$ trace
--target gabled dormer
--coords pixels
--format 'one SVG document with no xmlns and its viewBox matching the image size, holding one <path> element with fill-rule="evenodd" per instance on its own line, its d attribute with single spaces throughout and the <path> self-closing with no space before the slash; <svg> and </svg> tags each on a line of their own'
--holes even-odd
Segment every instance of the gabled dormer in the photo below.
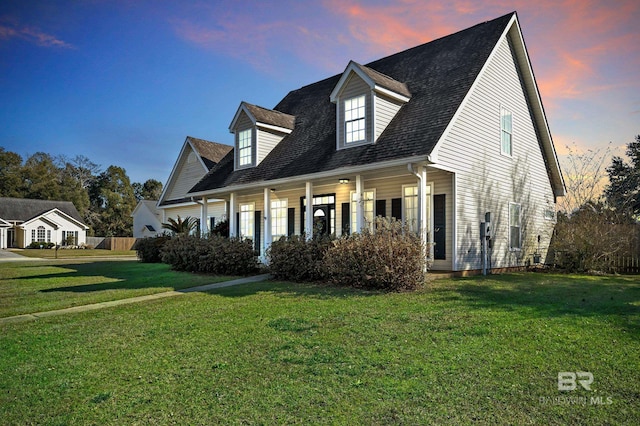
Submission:
<svg viewBox="0 0 640 426">
<path fill-rule="evenodd" d="M 406 85 L 372 69 L 351 61 L 345 70 L 330 96 L 330 101 L 336 104 L 337 142 L 337 150 L 365 144 L 375 143 L 379 137 L 403 105 L 410 100 L 411 95 Z"/>
<path fill-rule="evenodd" d="M 285 136 L 293 131 L 295 122 L 295 117 L 281 112 L 264 108 L 244 102 L 242 102 L 235 115 L 229 128 L 230 132 L 235 135 L 235 148 L 234 169 L 238 170 L 257 166 Z"/>
</svg>

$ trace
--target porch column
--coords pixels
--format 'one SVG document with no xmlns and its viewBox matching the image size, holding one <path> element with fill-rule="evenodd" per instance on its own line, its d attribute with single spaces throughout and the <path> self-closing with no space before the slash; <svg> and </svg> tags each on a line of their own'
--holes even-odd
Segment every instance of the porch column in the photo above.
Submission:
<svg viewBox="0 0 640 426">
<path fill-rule="evenodd" d="M 205 236 L 209 233 L 208 224 L 208 201 L 206 196 L 203 196 L 202 200 L 201 209 L 200 227 L 201 231 L 201 236 Z"/>
<path fill-rule="evenodd" d="M 430 224 L 428 218 L 428 213 L 427 193 L 426 189 L 427 183 L 427 173 L 426 166 L 421 166 L 418 171 L 419 178 L 418 193 L 418 215 L 419 219 L 418 224 L 422 241 L 425 246 L 431 255 L 431 250 L 429 247 L 430 231 Z"/>
<path fill-rule="evenodd" d="M 363 206 L 362 198 L 363 192 L 363 184 L 361 175 L 356 175 L 356 186 L 355 193 L 356 201 L 356 226 L 354 231 L 360 233 L 364 227 Z"/>
<path fill-rule="evenodd" d="M 236 232 L 236 193 L 232 192 L 230 195 L 228 212 L 229 212 L 228 222 L 229 226 L 229 238 L 237 237 Z"/>
<path fill-rule="evenodd" d="M 271 192 L 269 188 L 264 188 L 264 205 L 263 209 L 264 219 L 264 235 L 263 248 L 262 253 L 266 254 L 267 249 L 270 247 L 272 240 L 272 229 L 271 224 L 272 220 L 271 215 L 271 207 L 270 196 Z"/>
<path fill-rule="evenodd" d="M 306 214 L 305 227 L 306 239 L 309 240 L 313 238 L 313 186 L 312 182 L 306 182 Z"/>
</svg>

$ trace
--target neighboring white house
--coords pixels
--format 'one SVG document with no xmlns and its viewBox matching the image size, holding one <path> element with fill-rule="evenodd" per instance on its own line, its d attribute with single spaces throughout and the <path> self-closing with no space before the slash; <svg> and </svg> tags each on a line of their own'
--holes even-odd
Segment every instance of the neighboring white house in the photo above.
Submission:
<svg viewBox="0 0 640 426">
<path fill-rule="evenodd" d="M 24 248 L 35 242 L 49 242 L 59 245 L 81 245 L 86 243 L 86 233 L 88 226 L 84 224 L 76 208 L 72 202 L 11 198 L 0 198 L 0 249 L 13 247 Z"/>
<path fill-rule="evenodd" d="M 217 143 L 191 137 L 187 137 L 182 147 L 158 202 L 157 209 L 161 212 L 160 221 L 165 224 L 169 218 L 177 219 L 179 215 L 182 219 L 189 216 L 198 219 L 199 232 L 206 234 L 215 224 L 227 218 L 226 206 L 223 200 L 212 198 L 203 203 L 203 198 L 199 197 L 194 201 L 187 193 L 189 189 L 202 179 L 220 160 L 232 150 L 232 146 Z"/>
<path fill-rule="evenodd" d="M 343 73 L 289 92 L 272 110 L 242 102 L 229 127 L 235 138 L 235 147 L 188 190 L 196 176 L 187 175 L 184 163 L 189 161 L 193 147 L 186 142 L 166 190 L 180 186 L 179 197 L 190 202 L 190 208 L 197 208 L 192 199 L 201 201 L 200 216 L 205 218 L 212 210 L 207 200 L 225 199 L 230 234 L 252 238 L 263 255 L 273 240 L 283 235 L 320 232 L 341 235 L 371 227 L 375 216 L 396 217 L 421 235 L 425 243 L 432 244 L 433 269 L 458 271 L 482 269 L 483 249 L 480 225 L 491 212 L 492 246 L 489 257 L 493 267 L 516 267 L 532 262 L 537 250 L 545 258 L 555 224 L 556 198 L 565 194 L 565 187 L 541 99 L 515 12 L 362 66 L 351 60 Z M 171 206 L 163 193 L 164 208 Z M 196 154 L 191 162 L 199 163 Z"/>
<path fill-rule="evenodd" d="M 158 200 L 140 200 L 131 215 L 133 218 L 133 237 L 138 238 L 151 237 L 163 234 L 162 225 L 162 212 L 157 209 Z"/>
</svg>

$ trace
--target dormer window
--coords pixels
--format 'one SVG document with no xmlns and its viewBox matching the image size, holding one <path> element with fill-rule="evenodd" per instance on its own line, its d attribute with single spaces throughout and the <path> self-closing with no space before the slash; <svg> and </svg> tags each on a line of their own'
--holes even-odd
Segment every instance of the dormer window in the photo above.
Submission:
<svg viewBox="0 0 640 426">
<path fill-rule="evenodd" d="M 406 85 L 374 70 L 351 61 L 331 93 L 330 100 L 336 104 L 336 149 L 343 149 L 366 144 L 376 143 L 386 128 L 396 115 L 402 106 L 409 101 L 411 95 Z"/>
<path fill-rule="evenodd" d="M 366 128 L 365 105 L 366 99 L 364 95 L 353 98 L 344 101 L 345 121 L 345 141 L 347 144 L 351 143 L 364 141 L 366 138 Z"/>
<path fill-rule="evenodd" d="M 252 165 L 252 129 L 247 129 L 239 132 L 238 135 L 238 164 L 240 167 Z"/>
<path fill-rule="evenodd" d="M 291 115 L 242 102 L 235 115 L 229 128 L 230 132 L 235 133 L 235 170 L 248 168 L 257 166 L 285 136 L 293 131 L 295 124 L 295 117 Z"/>
</svg>

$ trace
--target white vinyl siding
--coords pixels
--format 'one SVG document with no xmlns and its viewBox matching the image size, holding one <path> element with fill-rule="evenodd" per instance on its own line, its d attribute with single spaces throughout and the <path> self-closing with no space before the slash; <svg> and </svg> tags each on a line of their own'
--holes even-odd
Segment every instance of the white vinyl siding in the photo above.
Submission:
<svg viewBox="0 0 640 426">
<path fill-rule="evenodd" d="M 271 232 L 273 241 L 277 241 L 281 237 L 287 235 L 288 225 L 287 218 L 288 220 L 288 203 L 287 199 L 282 199 L 278 200 L 271 200 Z"/>
<path fill-rule="evenodd" d="M 256 165 L 260 164 L 260 163 L 275 147 L 284 137 L 286 135 L 284 133 L 280 133 L 274 130 L 264 130 L 260 127 L 258 127 L 256 133 L 257 134 L 256 141 L 256 146 L 257 154 Z"/>
<path fill-rule="evenodd" d="M 374 140 L 377 141 L 377 140 L 401 108 L 402 104 L 398 101 L 385 97 L 379 93 L 376 93 L 375 100 L 375 114 L 374 118 L 375 122 L 375 129 Z"/>
<path fill-rule="evenodd" d="M 171 183 L 167 190 L 165 197 L 166 200 L 182 199 L 192 187 L 201 180 L 207 172 L 207 170 L 202 164 L 195 153 L 188 144 L 183 155 L 176 167 L 176 171 Z"/>
<path fill-rule="evenodd" d="M 491 263 L 495 267 L 523 266 L 537 247 L 537 235 L 541 236 L 541 250 L 544 258 L 553 230 L 553 221 L 547 220 L 539 213 L 554 197 L 544 161 L 516 65 L 508 40 L 500 41 L 493 55 L 466 100 L 437 152 L 438 164 L 456 172 L 455 188 L 456 196 L 455 202 L 457 231 L 455 267 L 460 270 L 481 269 L 479 223 L 484 220 L 484 212 L 493 213 L 495 237 Z M 512 157 L 500 154 L 499 117 L 501 105 L 506 105 L 512 114 L 512 133 L 517 136 L 517 149 L 512 149 Z M 509 202 L 522 203 L 522 230 L 520 251 L 509 251 Z"/>
</svg>

